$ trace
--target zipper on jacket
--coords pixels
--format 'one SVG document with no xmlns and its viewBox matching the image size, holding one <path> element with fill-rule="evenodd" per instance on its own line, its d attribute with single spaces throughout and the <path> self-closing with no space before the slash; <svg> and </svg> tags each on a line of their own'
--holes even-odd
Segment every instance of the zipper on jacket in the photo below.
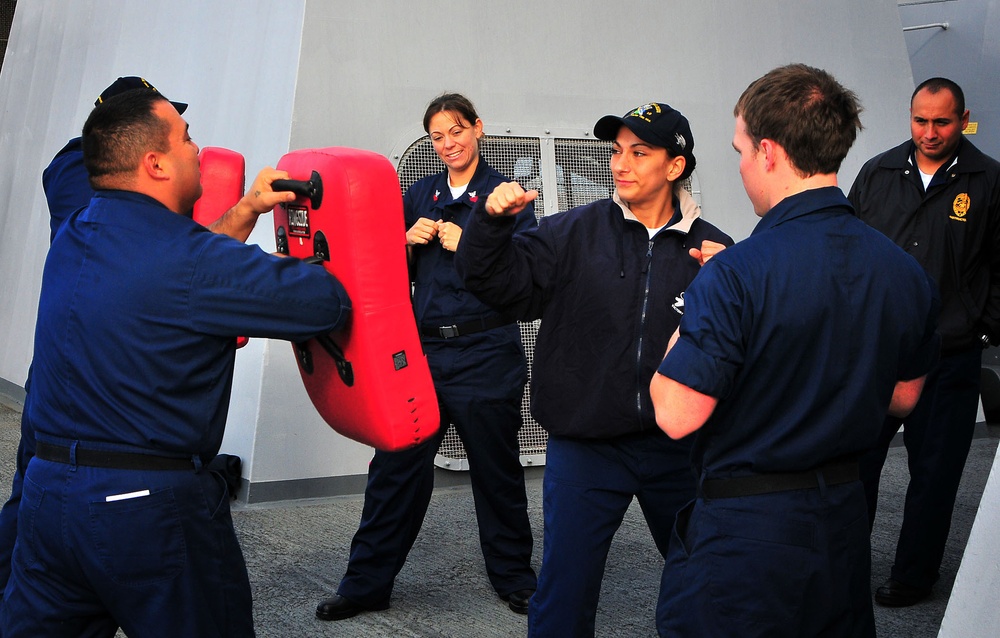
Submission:
<svg viewBox="0 0 1000 638">
<path fill-rule="evenodd" d="M 650 291 L 652 251 L 655 242 L 650 237 L 648 244 L 645 263 L 642 271 L 646 276 L 645 278 L 644 291 L 640 316 L 639 332 L 637 344 L 636 371 L 638 382 L 637 392 L 636 396 L 637 414 L 641 427 L 642 421 L 641 401 L 642 395 L 641 379 L 638 379 L 641 371 L 641 364 L 642 358 L 644 329 L 648 307 L 648 300 Z"/>
<path fill-rule="evenodd" d="M 651 265 L 653 243 L 653 239 L 648 240 L 648 249 L 646 255 L 646 260 L 644 265 L 641 271 L 643 274 L 647 274 Z M 647 286 L 647 293 L 648 291 L 648 284 Z"/>
</svg>

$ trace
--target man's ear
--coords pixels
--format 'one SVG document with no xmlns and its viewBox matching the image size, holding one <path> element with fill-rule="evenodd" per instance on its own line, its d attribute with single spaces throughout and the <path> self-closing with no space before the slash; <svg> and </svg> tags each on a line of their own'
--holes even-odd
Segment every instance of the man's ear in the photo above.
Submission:
<svg viewBox="0 0 1000 638">
<path fill-rule="evenodd" d="M 167 168 L 164 162 L 164 156 L 154 151 L 148 151 L 142 157 L 141 165 L 144 173 L 152 179 L 157 180 L 168 179 Z"/>
<path fill-rule="evenodd" d="M 777 162 L 778 158 L 778 146 L 774 141 L 767 138 L 761 139 L 759 144 L 760 152 L 764 154 L 765 166 L 765 170 L 771 171 Z"/>
</svg>

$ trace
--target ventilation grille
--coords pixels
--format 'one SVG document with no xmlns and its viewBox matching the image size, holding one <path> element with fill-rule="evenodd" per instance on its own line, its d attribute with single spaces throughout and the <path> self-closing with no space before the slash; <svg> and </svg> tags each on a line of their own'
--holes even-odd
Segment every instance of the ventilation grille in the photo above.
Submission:
<svg viewBox="0 0 1000 638">
<path fill-rule="evenodd" d="M 544 206 L 543 194 L 541 188 L 541 160 L 539 140 L 534 138 L 485 136 L 480 142 L 480 152 L 487 163 L 502 174 L 517 181 L 526 189 L 539 189 L 539 197 L 535 203 L 536 217 L 542 217 Z M 402 194 L 417 180 L 444 170 L 445 166 L 433 149 L 433 144 L 428 136 L 424 136 L 412 144 L 402 155 L 397 168 Z"/>
<path fill-rule="evenodd" d="M 595 201 L 611 197 L 613 190 L 613 181 L 609 168 L 611 146 L 609 142 L 594 140 L 573 140 L 561 139 L 555 141 L 556 177 L 558 193 L 558 208 L 560 212 Z"/>
</svg>

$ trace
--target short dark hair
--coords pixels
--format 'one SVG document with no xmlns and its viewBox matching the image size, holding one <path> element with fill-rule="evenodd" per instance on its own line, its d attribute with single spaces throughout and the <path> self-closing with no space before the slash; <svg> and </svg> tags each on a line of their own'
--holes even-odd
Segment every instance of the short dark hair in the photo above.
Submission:
<svg viewBox="0 0 1000 638">
<path fill-rule="evenodd" d="M 802 64 L 793 64 L 777 68 L 751 83 L 740 97 L 734 109 L 734 115 L 742 117 L 746 126 L 746 131 L 757 150 L 761 139 L 771 139 L 782 146 L 795 169 L 804 177 L 820 174 L 836 173 L 862 128 L 859 115 L 862 109 L 856 94 L 839 84 L 832 75 L 823 70 Z"/>
<path fill-rule="evenodd" d="M 169 124 L 153 112 L 156 102 L 167 102 L 166 98 L 154 91 L 135 89 L 113 96 L 94 108 L 83 127 L 82 140 L 84 162 L 92 189 L 106 187 L 109 178 L 134 172 L 138 167 L 143 154 L 150 150 L 164 153 L 170 151 Z"/>
<path fill-rule="evenodd" d="M 956 103 L 958 117 L 961 118 L 964 114 L 966 109 L 964 93 L 957 83 L 949 79 L 941 77 L 934 77 L 921 82 L 916 88 L 911 96 L 910 104 L 912 108 L 914 97 L 922 90 L 926 89 L 932 94 L 936 94 L 943 89 L 948 90 L 952 93 Z"/>
<path fill-rule="evenodd" d="M 431 100 L 426 110 L 423 119 L 423 127 L 425 131 L 429 133 L 430 120 L 438 113 L 443 112 L 456 112 L 473 125 L 479 117 L 472 102 L 466 97 L 458 93 L 445 93 Z"/>
</svg>

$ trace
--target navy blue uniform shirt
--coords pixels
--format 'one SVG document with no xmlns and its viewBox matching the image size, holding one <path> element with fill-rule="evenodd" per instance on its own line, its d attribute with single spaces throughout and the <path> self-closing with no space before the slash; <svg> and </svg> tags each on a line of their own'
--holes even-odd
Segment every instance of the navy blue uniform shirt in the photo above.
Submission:
<svg viewBox="0 0 1000 638">
<path fill-rule="evenodd" d="M 680 339 L 658 368 L 659 372 L 720 402 L 696 438 L 693 459 L 706 478 L 807 470 L 837 459 L 856 458 L 875 443 L 896 382 L 925 375 L 937 356 L 936 309 L 933 285 L 917 262 L 883 235 L 858 220 L 840 188 L 828 186 L 787 197 L 767 213 L 747 239 L 719 253 L 706 264 L 686 292 Z"/>
<path fill-rule="evenodd" d="M 43 190 L 45 194 L 50 215 L 50 242 L 52 241 L 63 222 L 74 212 L 88 205 L 93 193 L 83 161 L 82 139 L 78 137 L 70 140 L 55 156 L 43 172 L 42 177 Z"/>
<path fill-rule="evenodd" d="M 216 454 L 221 443 L 230 397 L 237 335 L 301 340 L 342 327 L 351 306 L 343 287 L 321 267 L 268 255 L 257 247 L 211 232 L 184 215 L 175 214 L 150 197 L 125 191 L 98 191 L 88 207 L 69 217 L 53 242 L 45 264 L 36 330 L 29 415 L 39 440 L 83 441 L 104 449 L 139 450 L 182 455 L 198 454 L 206 461 Z"/>
<path fill-rule="evenodd" d="M 466 289 L 455 267 L 455 253 L 446 250 L 435 237 L 429 244 L 412 246 L 411 278 L 414 282 L 413 303 L 417 324 L 431 326 L 448 325 L 496 315 L 497 311 L 478 299 Z M 404 215 L 407 230 L 422 217 L 437 221 L 453 222 L 464 229 L 477 201 L 484 200 L 499 184 L 511 181 L 480 158 L 477 168 L 465 192 L 456 200 L 452 198 L 446 170 L 419 180 L 408 189 L 404 198 Z M 515 217 L 514 233 L 536 226 L 533 203 L 529 205 Z"/>
</svg>

